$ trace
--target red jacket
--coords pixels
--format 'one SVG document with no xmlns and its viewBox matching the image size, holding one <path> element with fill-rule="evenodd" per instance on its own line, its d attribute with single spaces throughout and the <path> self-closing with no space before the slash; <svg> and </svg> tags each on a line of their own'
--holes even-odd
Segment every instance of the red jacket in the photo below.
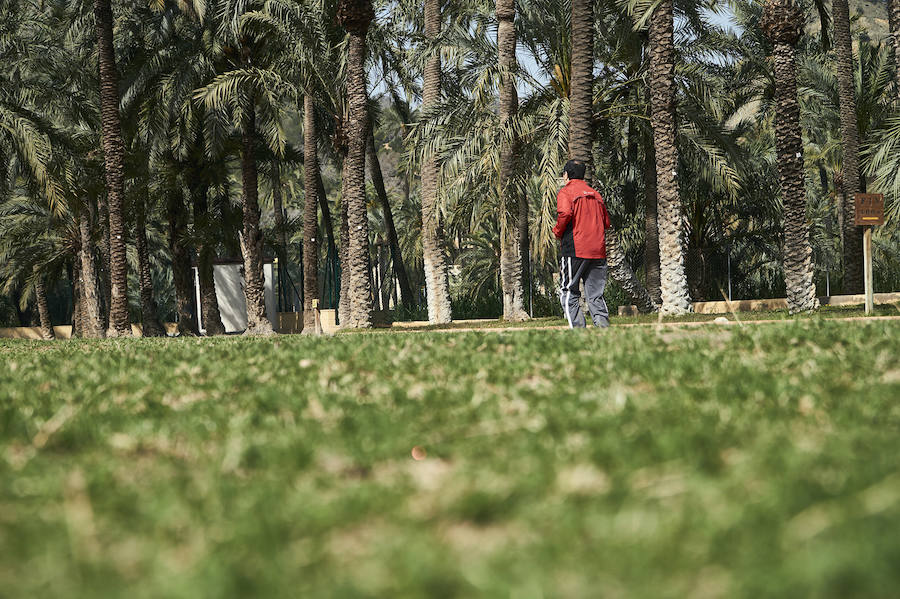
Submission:
<svg viewBox="0 0 900 599">
<path fill-rule="evenodd" d="M 601 195 L 580 178 L 569 181 L 559 192 L 557 198 L 557 222 L 553 229 L 554 235 L 561 240 L 561 256 L 587 259 L 606 259 L 605 230 L 612 228 L 609 215 Z"/>
</svg>

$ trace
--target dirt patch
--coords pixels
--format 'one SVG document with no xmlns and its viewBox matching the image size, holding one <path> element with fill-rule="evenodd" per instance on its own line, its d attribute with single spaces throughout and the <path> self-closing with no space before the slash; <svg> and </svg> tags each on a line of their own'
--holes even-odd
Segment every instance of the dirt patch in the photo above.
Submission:
<svg viewBox="0 0 900 599">
<path fill-rule="evenodd" d="M 471 522 L 465 521 L 446 525 L 441 528 L 438 533 L 443 542 L 457 552 L 464 556 L 481 556 L 499 551 L 511 545 L 518 545 L 527 544 L 532 537 L 524 528 L 509 524 L 500 524 L 481 526 Z"/>
</svg>

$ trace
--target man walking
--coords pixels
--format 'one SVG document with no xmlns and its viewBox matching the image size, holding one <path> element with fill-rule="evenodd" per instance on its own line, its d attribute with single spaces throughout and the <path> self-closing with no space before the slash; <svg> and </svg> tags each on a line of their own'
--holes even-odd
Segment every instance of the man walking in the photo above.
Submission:
<svg viewBox="0 0 900 599">
<path fill-rule="evenodd" d="M 587 306 L 595 326 L 605 328 L 609 326 L 608 308 L 603 297 L 607 278 L 605 231 L 611 228 L 609 215 L 601 195 L 584 181 L 585 164 L 578 160 L 569 160 L 565 166 L 562 176 L 564 184 L 557 197 L 557 222 L 553 229 L 554 234 L 561 242 L 560 285 L 560 300 L 570 328 L 582 328 L 586 326 L 580 303 L 580 283 L 584 282 Z"/>
</svg>

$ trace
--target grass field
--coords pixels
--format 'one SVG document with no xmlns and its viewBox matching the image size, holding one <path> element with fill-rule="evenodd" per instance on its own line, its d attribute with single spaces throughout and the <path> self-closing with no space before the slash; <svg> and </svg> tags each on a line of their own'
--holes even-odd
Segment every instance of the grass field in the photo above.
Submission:
<svg viewBox="0 0 900 599">
<path fill-rule="evenodd" d="M 685 315 L 660 317 L 658 313 L 629 316 L 610 315 L 611 325 L 639 325 L 663 322 L 669 324 L 707 322 L 724 317 L 733 322 L 783 320 L 815 320 L 849 318 L 860 318 L 866 316 L 863 306 L 823 306 L 815 312 L 792 315 L 785 310 L 759 311 L 723 314 L 708 314 L 690 313 Z M 418 331 L 470 329 L 507 328 L 511 326 L 518 328 L 567 327 L 567 321 L 561 317 L 543 317 L 520 323 L 511 323 L 500 320 L 476 320 L 460 321 L 442 325 L 429 325 L 416 322 L 404 322 L 394 323 L 394 328 L 387 327 L 376 329 L 376 332 L 392 332 L 399 329 L 406 331 Z M 873 316 L 900 316 L 900 303 L 874 305 Z M 585 318 L 590 326 L 590 316 L 585 313 Z M 342 334 L 356 334 L 356 331 L 346 331 Z"/>
<path fill-rule="evenodd" d="M 450 333 L 384 333 L 321 338 L 82 341 L 52 343 L 0 341 L 0 597 L 891 597 L 900 590 L 900 321 L 853 322 L 820 318 L 754 326 Z M 428 453 L 424 460 L 410 457 L 414 446 Z"/>
</svg>

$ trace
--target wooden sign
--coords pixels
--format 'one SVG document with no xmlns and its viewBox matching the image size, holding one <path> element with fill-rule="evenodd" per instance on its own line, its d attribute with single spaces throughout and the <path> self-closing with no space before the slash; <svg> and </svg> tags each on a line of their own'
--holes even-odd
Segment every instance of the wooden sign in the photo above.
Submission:
<svg viewBox="0 0 900 599">
<path fill-rule="evenodd" d="M 855 226 L 871 226 L 884 224 L 884 198 L 882 194 L 867 194 L 857 193 L 855 196 Z"/>
<path fill-rule="evenodd" d="M 864 226 L 863 233 L 863 253 L 865 304 L 866 314 L 871 314 L 874 309 L 873 264 L 872 249 L 872 226 L 884 224 L 884 199 L 882 194 L 868 194 L 856 193 L 855 198 L 855 226 Z"/>
</svg>

